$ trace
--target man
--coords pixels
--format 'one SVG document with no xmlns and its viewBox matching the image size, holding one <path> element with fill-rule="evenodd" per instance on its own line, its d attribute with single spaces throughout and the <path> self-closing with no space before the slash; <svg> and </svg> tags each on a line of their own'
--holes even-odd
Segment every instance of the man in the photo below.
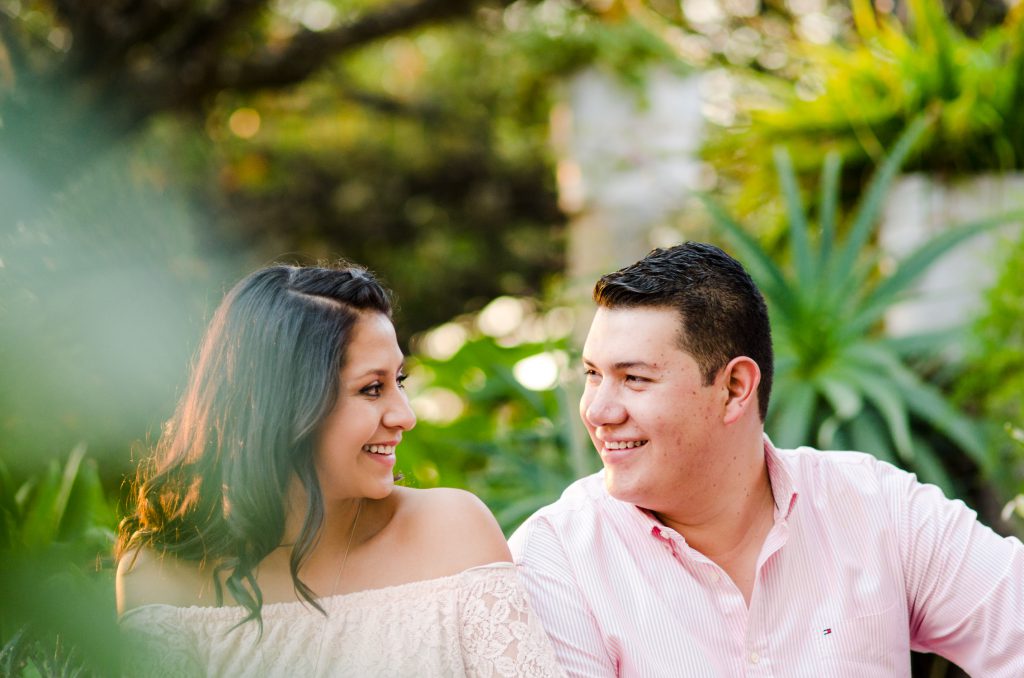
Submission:
<svg viewBox="0 0 1024 678">
<path fill-rule="evenodd" d="M 741 265 L 715 246 L 691 243 L 653 252 L 637 263 L 600 279 L 593 294 L 598 306 L 583 352 L 586 385 L 579 409 L 605 470 L 571 485 L 557 502 L 536 512 L 510 539 L 513 553 L 533 604 L 570 676 L 651 678 L 689 676 L 910 676 L 910 650 L 936 651 L 978 677 L 1024 676 L 1024 545 L 985 528 L 962 502 L 946 500 L 939 489 L 864 453 L 775 449 L 762 431 L 774 370 L 769 323 L 763 298 Z"/>
</svg>

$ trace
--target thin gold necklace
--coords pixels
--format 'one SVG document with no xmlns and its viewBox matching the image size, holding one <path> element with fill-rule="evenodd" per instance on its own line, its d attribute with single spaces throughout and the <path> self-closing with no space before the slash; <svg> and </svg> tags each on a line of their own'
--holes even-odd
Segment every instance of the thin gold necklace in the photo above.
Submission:
<svg viewBox="0 0 1024 678">
<path fill-rule="evenodd" d="M 326 597 L 327 598 L 333 597 L 336 591 L 346 564 L 350 552 L 357 526 L 363 504 L 363 497 L 358 500 L 357 508 L 352 523 L 350 533 L 344 553 L 332 586 Z M 316 660 L 314 666 L 313 674 L 314 678 L 319 675 L 318 671 L 324 645 L 329 618 L 325 608 L 323 624 Z"/>
<path fill-rule="evenodd" d="M 321 598 L 320 601 L 332 597 L 335 593 L 348 559 L 364 501 L 361 497 L 358 502 L 350 533 L 343 556 L 332 586 L 327 595 Z M 312 674 L 313 678 L 318 676 L 319 667 L 325 641 L 328 624 L 328 616 L 326 609 L 323 611 L 324 617 L 317 654 Z M 260 642 L 260 653 L 265 672 L 267 667 L 265 649 Z M 288 545 L 282 544 L 282 547 Z"/>
</svg>

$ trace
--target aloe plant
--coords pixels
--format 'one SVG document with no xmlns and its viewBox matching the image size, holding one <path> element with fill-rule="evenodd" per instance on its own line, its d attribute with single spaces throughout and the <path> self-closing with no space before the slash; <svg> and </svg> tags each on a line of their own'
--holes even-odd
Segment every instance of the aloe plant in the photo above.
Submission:
<svg viewBox="0 0 1024 678">
<path fill-rule="evenodd" d="M 770 148 L 777 143 L 788 145 L 797 160 L 798 175 L 810 179 L 827 149 L 841 153 L 851 183 L 883 157 L 902 131 L 919 114 L 930 111 L 936 118 L 916 149 L 912 165 L 940 175 L 961 175 L 1024 169 L 1024 4 L 1011 8 L 1004 22 L 976 38 L 967 36 L 947 18 L 940 0 L 908 0 L 906 26 L 892 16 L 876 13 L 870 0 L 851 0 L 856 31 L 852 41 L 820 45 L 799 41 L 793 50 L 800 67 L 784 76 L 745 73 L 763 95 L 740 100 L 748 125 L 725 130 L 711 137 L 704 152 L 729 176 L 741 184 L 735 207 L 746 212 L 756 208 L 769 184 L 762 168 L 770 163 Z"/>
<path fill-rule="evenodd" d="M 880 272 L 880 256 L 870 243 L 886 191 L 905 159 L 933 123 L 921 116 L 907 128 L 869 182 L 846 226 L 839 209 L 840 156 L 829 153 L 822 169 L 817 215 L 808 215 L 789 153 L 776 148 L 775 161 L 788 223 L 787 240 L 790 266 L 782 267 L 756 239 L 715 201 L 705 196 L 704 202 L 738 257 L 744 261 L 764 293 L 772 315 L 776 362 L 775 387 L 765 428 L 777 443 L 787 446 L 811 443 L 823 448 L 859 449 L 915 470 L 924 479 L 942 486 L 950 494 L 954 489 L 934 444 L 921 431 L 937 432 L 983 468 L 988 466 L 987 448 L 980 428 L 948 402 L 941 391 L 917 375 L 909 362 L 916 355 L 943 346 L 952 337 L 949 332 L 896 339 L 885 336 L 880 325 L 887 308 L 907 294 L 909 286 L 941 256 L 963 241 L 1019 215 L 1004 215 L 954 227 L 922 245 L 887 275 Z"/>
</svg>

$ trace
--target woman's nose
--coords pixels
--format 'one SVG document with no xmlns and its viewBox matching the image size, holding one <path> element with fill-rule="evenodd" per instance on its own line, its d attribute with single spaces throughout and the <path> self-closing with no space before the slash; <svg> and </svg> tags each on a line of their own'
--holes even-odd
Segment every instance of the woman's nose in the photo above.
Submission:
<svg viewBox="0 0 1024 678">
<path fill-rule="evenodd" d="M 412 429 L 415 425 L 417 420 L 416 416 L 411 407 L 407 396 L 404 390 L 396 394 L 391 406 L 385 414 L 383 420 L 384 427 L 395 429 L 400 429 L 404 431 Z"/>
</svg>

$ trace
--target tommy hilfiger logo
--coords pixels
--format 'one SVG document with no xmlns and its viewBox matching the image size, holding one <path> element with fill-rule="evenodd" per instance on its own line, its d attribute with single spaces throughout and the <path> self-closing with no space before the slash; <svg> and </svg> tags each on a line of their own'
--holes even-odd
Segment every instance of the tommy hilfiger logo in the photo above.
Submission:
<svg viewBox="0 0 1024 678">
<path fill-rule="evenodd" d="M 825 636 L 832 634 L 832 630 L 829 626 L 829 628 L 825 628 L 822 635 Z"/>
</svg>

